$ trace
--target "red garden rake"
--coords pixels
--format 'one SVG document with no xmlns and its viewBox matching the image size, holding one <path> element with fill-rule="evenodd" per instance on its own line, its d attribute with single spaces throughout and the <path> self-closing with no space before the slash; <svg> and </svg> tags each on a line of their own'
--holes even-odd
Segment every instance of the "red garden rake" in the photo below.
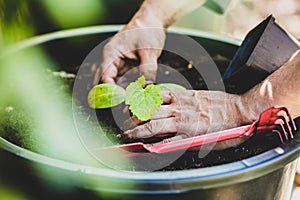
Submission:
<svg viewBox="0 0 300 200">
<path fill-rule="evenodd" d="M 216 132 L 203 135 L 196 136 L 167 143 L 147 144 L 141 142 L 105 147 L 100 149 L 94 150 L 99 151 L 104 151 L 108 153 L 111 151 L 122 150 L 127 154 L 132 155 L 144 153 L 150 153 L 161 154 L 190 149 L 198 147 L 209 144 L 221 142 L 227 140 L 246 137 L 248 138 L 253 137 L 257 135 L 267 137 L 271 134 L 277 136 L 281 143 L 283 143 L 294 138 L 293 134 L 296 130 L 296 126 L 288 111 L 286 107 L 271 107 L 260 114 L 260 118 L 252 123 L 252 124 L 230 129 Z"/>
</svg>

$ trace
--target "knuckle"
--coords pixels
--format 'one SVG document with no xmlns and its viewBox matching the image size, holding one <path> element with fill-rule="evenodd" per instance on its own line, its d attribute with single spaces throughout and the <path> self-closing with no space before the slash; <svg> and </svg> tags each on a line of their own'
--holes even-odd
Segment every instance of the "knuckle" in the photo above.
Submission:
<svg viewBox="0 0 300 200">
<path fill-rule="evenodd" d="M 148 130 L 148 133 L 149 131 L 152 136 L 154 133 L 155 126 L 155 122 L 154 121 L 150 121 L 145 124 L 144 125 L 144 129 Z"/>
<path fill-rule="evenodd" d="M 181 130 L 181 126 L 182 120 L 180 117 L 176 117 L 175 120 L 175 124 L 174 124 L 176 132 L 179 132 Z"/>
<path fill-rule="evenodd" d="M 171 91 L 170 90 L 169 94 L 171 98 L 171 102 L 175 102 L 177 98 L 175 93 Z"/>
<path fill-rule="evenodd" d="M 179 104 L 173 104 L 172 107 L 172 115 L 176 116 L 180 115 L 181 107 Z"/>
<path fill-rule="evenodd" d="M 101 77 L 101 82 L 106 82 L 110 77 L 104 74 L 102 74 Z"/>
<path fill-rule="evenodd" d="M 131 138 L 129 139 L 133 138 L 132 134 L 133 130 L 129 130 L 123 133 L 123 135 L 127 138 Z"/>
<path fill-rule="evenodd" d="M 128 132 L 127 137 L 127 138 L 132 139 L 144 138 L 143 137 L 143 133 L 142 129 L 141 129 L 138 127 L 137 127 L 129 131 L 126 132 Z"/>
</svg>

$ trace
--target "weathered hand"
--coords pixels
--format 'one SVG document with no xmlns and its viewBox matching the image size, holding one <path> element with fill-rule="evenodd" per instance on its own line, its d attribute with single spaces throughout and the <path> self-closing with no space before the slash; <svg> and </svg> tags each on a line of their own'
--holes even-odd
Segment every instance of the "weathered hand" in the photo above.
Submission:
<svg viewBox="0 0 300 200">
<path fill-rule="evenodd" d="M 165 29 L 169 27 L 172 23 L 185 14 L 201 6 L 206 0 L 166 0 L 162 1 L 152 0 L 148 0 L 143 2 L 141 7 L 130 21 L 120 32 L 115 35 L 105 47 L 103 51 L 103 60 L 96 72 L 93 82 L 95 86 L 100 81 L 110 83 L 115 83 L 117 75 L 121 75 L 127 71 L 124 66 L 124 59 L 128 58 L 129 59 L 139 60 L 140 64 L 139 69 L 140 75 L 144 75 L 147 81 L 154 81 L 156 77 L 157 67 L 157 59 L 160 55 L 165 41 Z"/>
<path fill-rule="evenodd" d="M 125 132 L 125 136 L 132 138 L 143 138 L 158 137 L 168 135 L 173 136 L 161 142 L 167 142 L 193 136 L 235 127 L 244 124 L 248 124 L 252 122 L 250 118 L 244 117 L 247 116 L 245 109 L 243 109 L 241 96 L 226 93 L 218 91 L 203 91 L 187 90 L 189 91 L 175 92 L 169 92 L 163 91 L 161 94 L 163 98 L 164 105 L 162 105 L 160 111 L 153 116 L 151 120 L 145 123 Z M 218 147 L 218 149 L 227 148 L 227 147 L 236 145 L 244 141 L 242 138 L 228 142 L 222 142 Z M 132 125 L 138 121 L 133 117 L 132 123 L 126 122 L 128 128 L 133 128 L 128 123 Z"/>
<path fill-rule="evenodd" d="M 111 83 L 115 83 L 117 76 L 123 75 L 129 69 L 125 69 L 124 64 L 124 60 L 127 59 L 135 60 L 139 61 L 139 71 L 140 75 L 144 75 L 147 81 L 155 81 L 157 69 L 157 60 L 161 53 L 164 45 L 165 37 L 165 30 L 162 24 L 159 20 L 154 17 L 150 16 L 151 14 L 144 13 L 142 20 L 137 17 L 132 20 L 118 33 L 107 43 L 103 50 L 103 60 L 96 72 L 94 80 L 94 84 L 98 84 L 100 78 L 102 82 Z M 146 21 L 150 19 L 152 21 Z"/>
</svg>

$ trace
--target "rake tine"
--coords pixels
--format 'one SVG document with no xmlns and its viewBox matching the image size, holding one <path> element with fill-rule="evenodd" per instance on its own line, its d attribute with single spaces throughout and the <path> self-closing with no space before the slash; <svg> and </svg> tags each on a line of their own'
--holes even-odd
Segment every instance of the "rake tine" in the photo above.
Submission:
<svg viewBox="0 0 300 200">
<path fill-rule="evenodd" d="M 293 131 L 296 131 L 297 129 L 296 125 L 294 121 L 291 116 L 291 115 L 286 107 L 274 107 L 277 108 L 281 108 L 287 115 L 289 119 L 289 121 L 292 125 Z"/>
<path fill-rule="evenodd" d="M 281 107 L 282 111 L 284 111 L 284 114 L 283 114 L 279 112 L 278 115 L 280 119 L 284 122 L 283 125 L 284 127 L 285 125 L 285 130 L 287 130 L 289 139 L 293 139 L 294 137 L 293 131 L 296 131 L 297 129 L 295 123 L 290 114 L 287 108 L 285 107 Z"/>
<path fill-rule="evenodd" d="M 296 130 L 296 126 L 293 120 L 286 107 L 274 107 L 269 109 L 262 113 L 259 119 L 257 124 L 256 131 L 257 132 L 271 131 L 276 134 L 282 143 L 287 140 L 292 139 L 294 138 L 293 131 Z"/>
<path fill-rule="evenodd" d="M 284 125 L 281 123 L 277 124 L 279 125 L 281 129 L 280 129 L 283 136 L 284 134 L 284 138 L 287 140 L 289 140 L 289 138 L 286 130 Z"/>
<path fill-rule="evenodd" d="M 283 140 L 281 132 L 279 130 L 275 129 L 276 130 L 272 130 L 272 132 L 277 134 L 282 144 L 283 142 L 284 144 L 284 140 Z"/>
<path fill-rule="evenodd" d="M 284 116 L 280 115 L 279 117 L 278 115 L 278 119 L 275 123 L 280 125 L 287 140 L 291 138 L 293 138 L 293 134 L 290 126 L 289 125 L 288 121 L 286 121 L 286 118 Z M 279 123 L 282 122 L 284 123 Z M 283 121 L 280 121 L 281 120 Z"/>
</svg>

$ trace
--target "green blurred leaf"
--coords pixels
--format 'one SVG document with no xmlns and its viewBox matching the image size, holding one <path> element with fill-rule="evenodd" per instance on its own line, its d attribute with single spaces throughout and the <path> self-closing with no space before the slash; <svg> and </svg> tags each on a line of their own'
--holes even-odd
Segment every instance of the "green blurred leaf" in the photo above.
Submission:
<svg viewBox="0 0 300 200">
<path fill-rule="evenodd" d="M 160 89 L 158 86 L 154 85 L 153 84 L 149 85 L 144 89 L 145 82 L 145 78 L 146 77 L 142 76 L 137 81 L 130 84 L 126 89 L 126 104 L 129 105 L 129 108 L 134 115 L 136 115 L 139 120 L 146 121 L 150 119 L 153 114 L 157 112 L 160 108 L 160 105 L 163 103 L 162 98 L 160 95 Z"/>
<path fill-rule="evenodd" d="M 113 84 L 105 83 L 96 86 L 92 88 L 88 95 L 88 102 L 90 107 L 95 108 L 109 108 L 117 105 L 121 103 L 125 100 L 125 90 L 121 87 L 117 85 Z"/>
<path fill-rule="evenodd" d="M 105 5 L 102 0 L 63 0 L 65 1 L 57 0 L 44 0 L 40 1 L 44 6 L 46 14 L 48 14 L 52 18 L 54 23 L 63 28 L 71 28 L 85 26 L 95 24 L 99 22 L 105 15 L 106 11 Z"/>
<path fill-rule="evenodd" d="M 130 83 L 128 87 L 126 89 L 126 102 L 124 102 L 128 105 L 130 105 L 135 102 L 139 95 L 143 92 L 143 88 L 145 85 L 146 81 L 144 76 L 142 76 L 139 78 L 134 82 Z"/>
<path fill-rule="evenodd" d="M 160 89 L 160 90 L 164 91 L 162 90 L 168 91 L 172 91 L 174 92 L 179 91 L 183 91 L 187 89 L 182 86 L 177 84 L 169 83 L 161 83 L 163 84 L 158 84 L 158 85 Z"/>
</svg>

